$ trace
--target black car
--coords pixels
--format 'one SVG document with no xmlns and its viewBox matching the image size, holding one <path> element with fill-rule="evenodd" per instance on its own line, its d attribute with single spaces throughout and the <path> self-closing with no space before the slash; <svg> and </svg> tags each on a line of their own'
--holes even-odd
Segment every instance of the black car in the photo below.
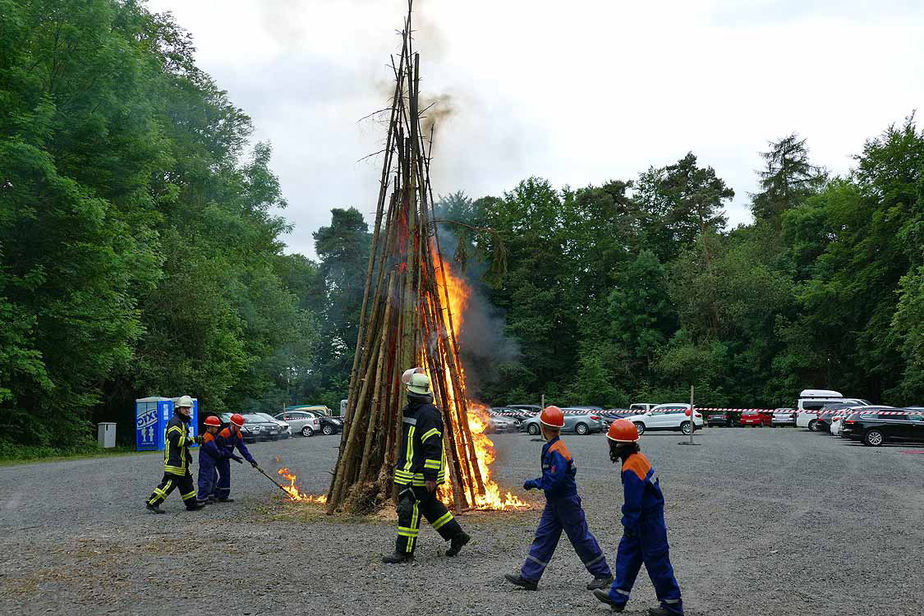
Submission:
<svg viewBox="0 0 924 616">
<path fill-rule="evenodd" d="M 318 411 L 305 411 L 319 418 L 322 434 L 327 435 L 331 435 L 336 434 L 342 431 L 343 427 L 342 419 L 338 417 L 333 417 L 322 413 Z"/>
<path fill-rule="evenodd" d="M 271 419 L 252 413 L 242 413 L 245 422 L 241 430 L 241 434 L 245 442 L 250 443 L 262 440 L 277 440 L 281 437 L 283 430 L 279 424 Z M 230 421 L 232 413 L 222 413 L 219 417 L 222 422 L 223 426 L 227 426 Z"/>
<path fill-rule="evenodd" d="M 711 427 L 716 426 L 728 427 L 733 425 L 728 413 L 712 413 L 706 416 L 706 424 Z"/>
<path fill-rule="evenodd" d="M 863 442 L 866 446 L 879 446 L 887 442 L 911 442 L 924 443 L 924 413 L 916 409 L 899 409 L 865 411 L 848 416 L 844 421 L 841 433 L 841 437 Z"/>
</svg>

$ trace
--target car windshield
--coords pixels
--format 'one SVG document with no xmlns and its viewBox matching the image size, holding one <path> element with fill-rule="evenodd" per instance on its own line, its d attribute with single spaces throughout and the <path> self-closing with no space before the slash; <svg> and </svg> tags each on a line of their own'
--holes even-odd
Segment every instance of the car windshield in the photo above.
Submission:
<svg viewBox="0 0 924 616">
<path fill-rule="evenodd" d="M 256 414 L 245 414 L 244 416 L 245 422 L 250 423 L 266 423 L 266 419 Z"/>
</svg>

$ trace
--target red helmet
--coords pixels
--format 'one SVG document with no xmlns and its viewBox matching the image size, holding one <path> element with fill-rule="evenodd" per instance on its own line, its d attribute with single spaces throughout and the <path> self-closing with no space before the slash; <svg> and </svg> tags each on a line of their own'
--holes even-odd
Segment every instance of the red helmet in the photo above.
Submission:
<svg viewBox="0 0 924 616">
<path fill-rule="evenodd" d="M 607 438 L 618 443 L 627 443 L 636 442 L 640 439 L 637 428 L 633 422 L 623 419 L 617 419 L 611 423 L 607 433 Z"/>
<path fill-rule="evenodd" d="M 206 417 L 204 421 L 205 426 L 209 426 L 220 427 L 221 423 L 219 418 L 215 415 L 211 415 Z"/>
<path fill-rule="evenodd" d="M 549 406 L 543 410 L 540 416 L 540 422 L 547 426 L 555 428 L 560 428 L 564 426 L 564 416 L 562 410 L 556 406 Z"/>
<path fill-rule="evenodd" d="M 245 420 L 243 416 L 236 413 L 232 415 L 230 420 L 232 424 L 236 425 L 238 428 L 243 427 Z"/>
</svg>

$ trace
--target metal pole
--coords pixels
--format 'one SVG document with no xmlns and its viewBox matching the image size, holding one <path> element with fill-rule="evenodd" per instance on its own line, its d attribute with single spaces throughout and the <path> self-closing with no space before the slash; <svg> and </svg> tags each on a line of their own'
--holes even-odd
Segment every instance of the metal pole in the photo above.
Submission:
<svg viewBox="0 0 924 616">
<path fill-rule="evenodd" d="M 542 394 L 541 395 L 541 399 L 540 404 L 543 410 L 545 407 L 545 397 L 544 393 Z"/>
<path fill-rule="evenodd" d="M 694 386 L 695 385 L 691 384 L 690 389 L 690 420 L 691 424 L 690 437 L 690 444 L 693 445 L 693 436 L 695 429 L 695 423 L 694 390 Z"/>
</svg>

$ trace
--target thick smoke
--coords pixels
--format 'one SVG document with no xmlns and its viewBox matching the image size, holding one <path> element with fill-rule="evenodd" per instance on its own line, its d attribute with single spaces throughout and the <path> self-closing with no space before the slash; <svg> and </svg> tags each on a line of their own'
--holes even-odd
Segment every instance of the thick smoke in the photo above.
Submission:
<svg viewBox="0 0 924 616">
<path fill-rule="evenodd" d="M 465 370 L 469 396 L 478 399 L 484 387 L 496 381 L 499 377 L 498 368 L 503 364 L 517 361 L 521 356 L 519 344 L 505 335 L 505 317 L 502 311 L 493 305 L 488 298 L 487 288 L 481 279 L 488 266 L 470 255 L 466 259 L 464 271 L 456 259 L 458 239 L 451 229 L 451 224 L 439 224 L 439 243 L 444 260 L 450 263 L 453 273 L 461 278 L 469 285 L 471 293 L 463 318 L 461 332 L 456 331 L 459 341 L 461 359 Z"/>
</svg>

